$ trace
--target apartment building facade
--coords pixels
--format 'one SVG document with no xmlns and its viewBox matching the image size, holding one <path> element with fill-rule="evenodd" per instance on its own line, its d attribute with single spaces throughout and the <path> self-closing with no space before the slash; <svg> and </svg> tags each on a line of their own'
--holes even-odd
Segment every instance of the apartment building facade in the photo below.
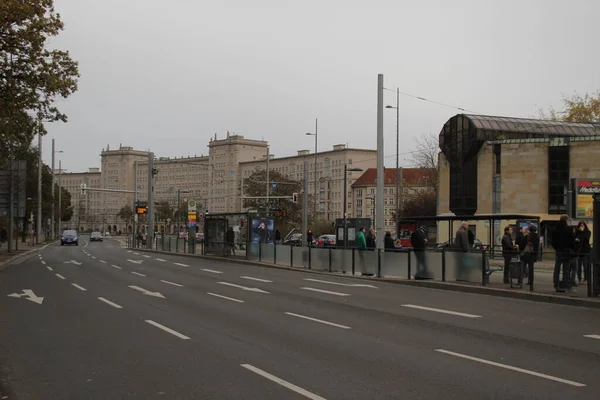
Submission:
<svg viewBox="0 0 600 400">
<path fill-rule="evenodd" d="M 316 202 L 316 219 L 333 221 L 337 218 L 341 218 L 343 213 L 344 173 L 344 164 L 351 168 L 360 168 L 364 170 L 375 167 L 377 159 L 377 152 L 373 150 L 347 148 L 344 144 L 333 145 L 332 150 L 317 153 L 316 157 L 307 150 L 299 150 L 297 155 L 278 158 L 271 156 L 269 160 L 269 171 L 275 171 L 292 180 L 304 181 L 304 160 L 308 161 L 308 192 L 312 207 L 308 213 L 314 218 L 315 213 L 314 208 Z M 249 178 L 255 171 L 267 169 L 266 157 L 260 160 L 240 163 L 240 169 L 241 181 Z M 350 189 L 352 185 L 362 173 L 348 171 L 347 176 L 348 202 L 351 202 L 352 193 Z"/>
<path fill-rule="evenodd" d="M 102 202 L 101 193 L 92 191 L 81 193 L 81 185 L 84 184 L 90 188 L 101 188 L 101 173 L 99 168 L 89 168 L 87 172 L 75 173 L 65 173 L 61 171 L 55 171 L 56 183 L 60 177 L 60 186 L 68 191 L 71 196 L 71 205 L 73 208 L 73 214 L 71 220 L 60 224 L 61 228 L 77 229 L 81 231 L 93 230 L 97 230 L 101 229 L 101 221 L 98 217 L 102 212 Z"/>
</svg>

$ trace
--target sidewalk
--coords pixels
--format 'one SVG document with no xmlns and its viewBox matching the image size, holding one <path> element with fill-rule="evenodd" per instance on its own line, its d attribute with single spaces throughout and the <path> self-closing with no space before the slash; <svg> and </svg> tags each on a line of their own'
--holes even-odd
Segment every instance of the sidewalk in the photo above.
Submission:
<svg viewBox="0 0 600 400">
<path fill-rule="evenodd" d="M 3 243 L 0 247 L 0 271 L 2 270 L 11 263 L 23 258 L 47 245 L 47 243 L 36 244 L 32 246 L 30 242 L 24 243 L 19 241 L 18 246 L 18 250 L 14 250 L 8 253 L 8 248 L 7 243 Z"/>
</svg>

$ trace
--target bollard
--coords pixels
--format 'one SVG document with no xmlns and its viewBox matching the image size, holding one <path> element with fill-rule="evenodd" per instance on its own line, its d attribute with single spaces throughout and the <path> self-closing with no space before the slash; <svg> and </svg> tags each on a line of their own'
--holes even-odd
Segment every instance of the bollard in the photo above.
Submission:
<svg viewBox="0 0 600 400">
<path fill-rule="evenodd" d="M 277 247 L 276 243 L 274 243 L 273 252 L 273 263 L 276 264 L 277 258 Z"/>
<path fill-rule="evenodd" d="M 442 282 L 445 282 L 446 280 L 446 254 L 445 247 L 443 247 L 442 250 Z M 457 266 L 456 265 L 457 269 L 459 268 L 458 264 Z"/>
<path fill-rule="evenodd" d="M 355 273 L 355 250 L 353 247 L 352 252 L 352 274 L 354 277 Z"/>
<path fill-rule="evenodd" d="M 487 284 L 486 279 L 487 281 L 486 270 L 486 256 L 485 249 L 483 249 L 481 253 L 482 253 L 482 261 L 481 265 L 482 273 L 482 286 L 486 286 Z"/>
<path fill-rule="evenodd" d="M 294 266 L 293 259 L 293 250 L 294 246 L 292 244 L 290 247 L 290 267 L 293 267 Z"/>
<path fill-rule="evenodd" d="M 378 261 L 376 277 L 379 278 L 381 278 L 381 249 L 377 249 L 378 251 Z"/>
<path fill-rule="evenodd" d="M 408 270 L 408 274 L 407 279 L 410 280 L 411 278 L 411 250 L 409 249 L 407 253 L 408 257 L 408 264 L 407 262 Z"/>
<path fill-rule="evenodd" d="M 308 247 L 308 268 L 311 269 L 312 265 L 312 256 L 311 247 Z"/>
<path fill-rule="evenodd" d="M 328 272 L 332 273 L 332 250 L 330 247 L 328 250 L 328 263 L 329 265 Z"/>
</svg>

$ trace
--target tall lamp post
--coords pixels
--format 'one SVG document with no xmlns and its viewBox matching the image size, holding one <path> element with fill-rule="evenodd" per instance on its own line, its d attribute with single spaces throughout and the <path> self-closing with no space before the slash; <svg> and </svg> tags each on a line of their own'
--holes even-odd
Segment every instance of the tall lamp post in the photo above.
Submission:
<svg viewBox="0 0 600 400">
<path fill-rule="evenodd" d="M 60 233 L 62 217 L 61 199 L 62 197 L 61 182 L 62 168 L 61 164 L 62 160 L 59 160 L 59 167 L 58 188 L 58 214 L 57 233 L 57 237 L 59 237 Z"/>
<path fill-rule="evenodd" d="M 402 178 L 401 171 L 399 165 L 399 88 L 397 88 L 396 95 L 396 107 L 388 105 L 387 104 L 386 109 L 396 109 L 396 170 L 395 174 L 396 188 L 396 196 L 395 203 L 396 207 L 395 214 L 396 219 L 395 224 L 396 235 L 396 239 L 398 239 L 400 234 L 400 218 L 399 214 L 400 208 L 399 201 L 400 189 L 400 185 Z"/>
<path fill-rule="evenodd" d="M 344 222 L 343 225 L 344 245 L 344 249 L 348 248 L 347 247 L 347 176 L 348 172 L 360 172 L 364 170 L 360 168 L 348 168 L 346 163 L 344 166 L 344 180 L 343 211 L 343 218 Z"/>
<path fill-rule="evenodd" d="M 52 202 L 51 209 L 52 207 L 51 220 L 51 234 L 52 238 L 57 237 L 57 229 L 55 223 L 56 212 L 55 205 L 55 197 L 54 193 L 55 179 L 55 154 L 64 152 L 61 150 L 55 150 L 55 139 L 52 139 L 52 184 L 51 194 L 52 198 Z M 60 189 L 59 192 L 60 194 Z"/>
<path fill-rule="evenodd" d="M 313 217 L 316 222 L 317 216 L 317 171 L 318 149 L 318 118 L 315 121 L 315 132 L 313 133 L 307 132 L 306 135 L 315 137 L 315 150 L 314 171 L 314 213 Z"/>
</svg>

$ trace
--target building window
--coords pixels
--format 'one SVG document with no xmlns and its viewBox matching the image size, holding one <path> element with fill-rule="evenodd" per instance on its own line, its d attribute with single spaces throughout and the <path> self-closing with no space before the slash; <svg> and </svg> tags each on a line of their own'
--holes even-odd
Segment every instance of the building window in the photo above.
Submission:
<svg viewBox="0 0 600 400">
<path fill-rule="evenodd" d="M 388 193 L 388 189 L 384 189 L 384 195 L 387 195 Z"/>
<path fill-rule="evenodd" d="M 549 153 L 548 158 L 548 214 L 563 214 L 567 213 L 567 194 L 569 179 L 569 146 L 554 146 L 548 148 Z"/>
<path fill-rule="evenodd" d="M 357 193 L 357 197 L 362 197 L 363 194 L 362 189 L 358 189 L 356 193 Z"/>
<path fill-rule="evenodd" d="M 352 205 L 352 203 L 350 202 L 347 203 L 347 208 L 350 209 L 351 209 Z"/>
<path fill-rule="evenodd" d="M 373 188 L 370 189 L 370 194 L 375 194 L 375 189 Z"/>
<path fill-rule="evenodd" d="M 357 207 L 362 207 L 362 199 L 357 199 L 356 203 Z"/>
<path fill-rule="evenodd" d="M 356 215 L 357 218 L 362 218 L 362 210 L 357 210 Z"/>
<path fill-rule="evenodd" d="M 386 198 L 384 198 L 384 205 L 387 205 L 388 203 L 388 199 Z"/>
<path fill-rule="evenodd" d="M 392 188 L 389 189 L 389 194 L 392 195 L 394 194 L 394 189 Z"/>
<path fill-rule="evenodd" d="M 390 199 L 389 200 L 389 205 L 394 205 L 394 199 L 392 198 Z"/>
</svg>

